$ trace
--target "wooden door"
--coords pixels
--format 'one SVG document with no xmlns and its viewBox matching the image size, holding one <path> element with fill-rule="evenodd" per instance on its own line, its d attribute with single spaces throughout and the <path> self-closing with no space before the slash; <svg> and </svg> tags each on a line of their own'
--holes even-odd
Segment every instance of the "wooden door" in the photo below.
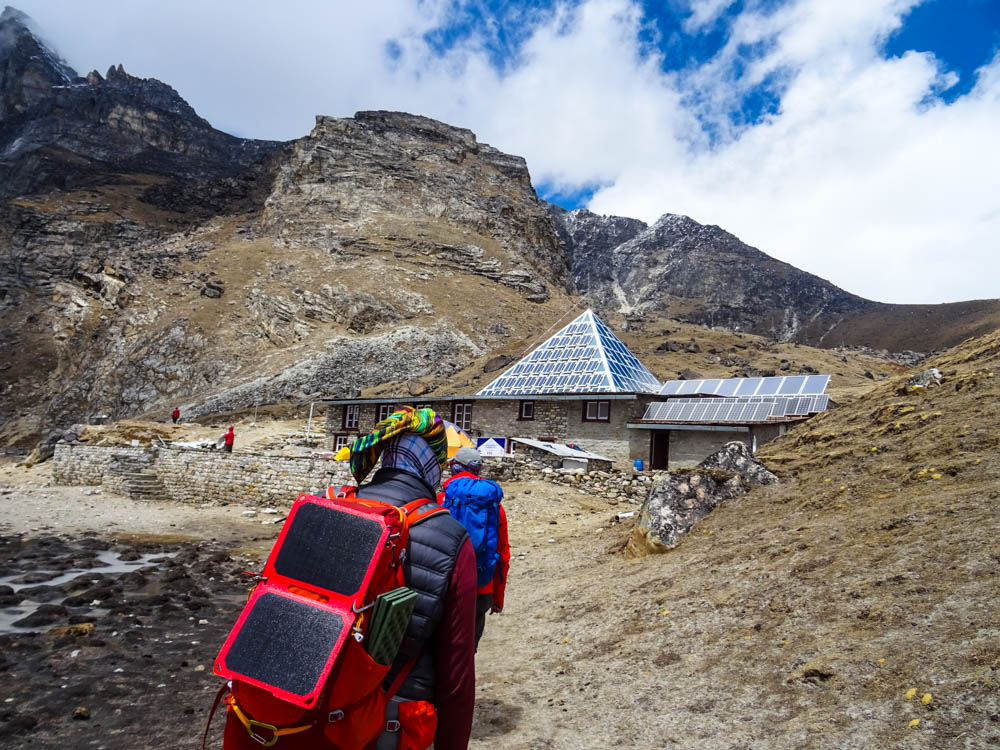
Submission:
<svg viewBox="0 0 1000 750">
<path fill-rule="evenodd" d="M 669 457 L 669 430 L 651 430 L 650 469 L 657 469 L 664 470 L 668 469 Z"/>
</svg>

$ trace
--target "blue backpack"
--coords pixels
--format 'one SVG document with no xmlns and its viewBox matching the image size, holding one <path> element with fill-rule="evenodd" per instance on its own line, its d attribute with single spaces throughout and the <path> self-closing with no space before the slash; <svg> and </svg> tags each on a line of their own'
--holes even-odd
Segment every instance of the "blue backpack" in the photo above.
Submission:
<svg viewBox="0 0 1000 750">
<path fill-rule="evenodd" d="M 499 525 L 499 504 L 503 496 L 502 490 L 496 482 L 480 478 L 458 477 L 449 482 L 446 489 L 443 504 L 458 521 L 466 528 L 475 551 L 477 570 L 477 587 L 487 585 L 493 578 L 499 556 L 498 547 Z"/>
</svg>

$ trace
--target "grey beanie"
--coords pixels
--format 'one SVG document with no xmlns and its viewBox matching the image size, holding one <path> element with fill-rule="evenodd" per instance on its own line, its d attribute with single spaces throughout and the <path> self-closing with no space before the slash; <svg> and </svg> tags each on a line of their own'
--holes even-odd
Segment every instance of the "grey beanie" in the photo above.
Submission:
<svg viewBox="0 0 1000 750">
<path fill-rule="evenodd" d="M 477 463 L 481 463 L 481 455 L 477 449 L 467 446 L 461 446 L 451 460 L 452 462 L 456 462 L 464 466 Z"/>
</svg>

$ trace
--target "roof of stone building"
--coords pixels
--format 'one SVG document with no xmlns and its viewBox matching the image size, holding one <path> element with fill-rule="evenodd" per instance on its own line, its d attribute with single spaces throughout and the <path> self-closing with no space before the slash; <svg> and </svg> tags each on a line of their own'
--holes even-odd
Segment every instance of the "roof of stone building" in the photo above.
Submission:
<svg viewBox="0 0 1000 750">
<path fill-rule="evenodd" d="M 660 382 L 589 308 L 575 319 L 536 347 L 478 393 L 479 397 L 502 396 L 531 396 L 570 393 L 586 394 L 617 393 L 659 393 Z"/>
</svg>

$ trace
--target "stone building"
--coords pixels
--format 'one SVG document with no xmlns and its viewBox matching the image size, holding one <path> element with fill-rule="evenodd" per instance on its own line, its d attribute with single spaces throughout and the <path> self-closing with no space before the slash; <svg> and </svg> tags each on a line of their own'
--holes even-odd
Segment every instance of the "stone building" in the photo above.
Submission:
<svg viewBox="0 0 1000 750">
<path fill-rule="evenodd" d="M 691 419 L 658 420 L 650 415 L 650 408 L 674 397 L 672 382 L 686 383 L 680 395 L 694 393 L 691 383 L 717 384 L 724 381 L 672 381 L 663 386 L 592 311 L 588 310 L 522 357 L 477 394 L 394 398 L 327 399 L 327 431 L 333 450 L 366 433 L 401 404 L 432 408 L 476 438 L 502 438 L 508 450 L 516 450 L 512 437 L 576 445 L 585 450 L 611 459 L 618 468 L 626 468 L 640 458 L 648 468 L 664 469 L 696 463 L 732 439 L 744 439 L 751 448 L 781 434 L 789 422 L 802 420 L 806 415 L 783 418 L 766 416 L 757 421 L 748 418 L 764 411 L 746 412 L 745 423 L 696 421 Z M 707 390 L 695 393 L 698 398 L 738 401 Z"/>
</svg>

